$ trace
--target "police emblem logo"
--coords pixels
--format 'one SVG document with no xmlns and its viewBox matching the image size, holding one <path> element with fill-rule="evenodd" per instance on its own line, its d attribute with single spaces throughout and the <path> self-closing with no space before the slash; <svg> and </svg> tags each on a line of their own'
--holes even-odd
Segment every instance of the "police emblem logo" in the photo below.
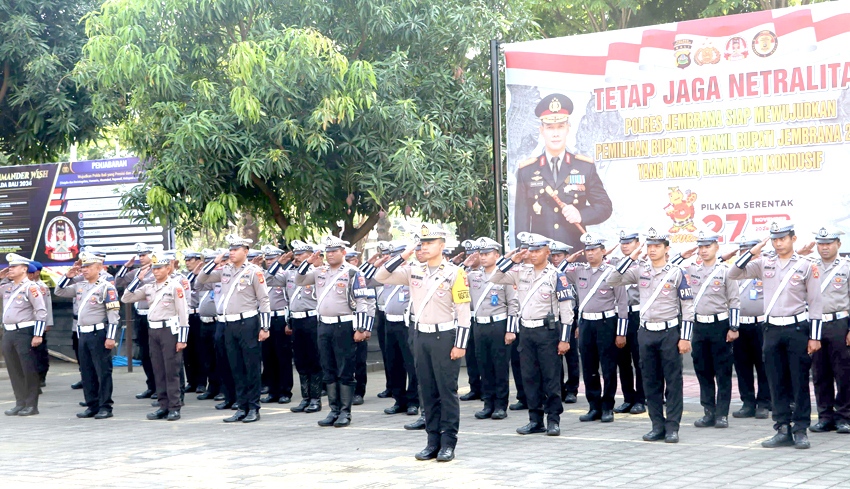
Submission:
<svg viewBox="0 0 850 489">
<path fill-rule="evenodd" d="M 818 234 L 817 232 L 818 237 L 825 238 L 828 236 L 828 231 L 826 230 L 827 229 L 823 227 L 819 229 Z"/>
<path fill-rule="evenodd" d="M 646 236 L 651 239 L 657 238 L 658 234 L 654 227 L 650 227 L 647 232 L 647 234 Z"/>
<path fill-rule="evenodd" d="M 701 48 L 697 50 L 695 54 L 694 61 L 700 66 L 706 64 L 716 64 L 720 61 L 721 57 L 719 50 L 712 45 L 709 41 L 706 41 Z"/>
<path fill-rule="evenodd" d="M 553 98 L 549 105 L 549 111 L 555 113 L 556 113 L 560 111 L 562 107 L 560 102 L 557 98 Z"/>
<path fill-rule="evenodd" d="M 704 231 L 699 231 L 698 236 L 698 240 L 703 240 L 705 238 L 705 234 Z"/>
<path fill-rule="evenodd" d="M 585 245 L 589 245 L 593 243 L 594 240 L 592 236 L 588 233 L 587 233 L 582 236 L 582 241 Z"/>
<path fill-rule="evenodd" d="M 779 231 L 780 227 L 778 223 L 775 221 L 771 223 L 770 227 L 770 231 L 775 233 Z"/>
<path fill-rule="evenodd" d="M 775 53 L 778 46 L 778 40 L 776 36 L 772 31 L 766 30 L 762 30 L 755 35 L 752 42 L 752 49 L 755 54 L 760 57 L 768 57 Z"/>
<path fill-rule="evenodd" d="M 422 225 L 421 230 L 421 236 L 426 236 L 430 235 L 430 230 L 426 225 Z"/>
<path fill-rule="evenodd" d="M 726 60 L 733 61 L 742 60 L 746 59 L 749 53 L 747 49 L 746 42 L 742 37 L 733 37 L 727 41 L 725 49 L 726 51 L 724 56 Z"/>
<path fill-rule="evenodd" d="M 677 67 L 682 69 L 686 68 L 691 64 L 690 51 L 693 44 L 693 39 L 681 39 L 673 42 L 673 48 L 675 56 L 675 62 Z"/>
</svg>

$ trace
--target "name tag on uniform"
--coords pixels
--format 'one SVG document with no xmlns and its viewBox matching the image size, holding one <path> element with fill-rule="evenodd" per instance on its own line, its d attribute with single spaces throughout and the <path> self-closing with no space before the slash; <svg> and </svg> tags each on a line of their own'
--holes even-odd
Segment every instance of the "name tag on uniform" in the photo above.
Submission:
<svg viewBox="0 0 850 489">
<path fill-rule="evenodd" d="M 749 296 L 750 300 L 756 300 L 758 292 L 754 289 L 751 289 L 749 292 Z"/>
</svg>

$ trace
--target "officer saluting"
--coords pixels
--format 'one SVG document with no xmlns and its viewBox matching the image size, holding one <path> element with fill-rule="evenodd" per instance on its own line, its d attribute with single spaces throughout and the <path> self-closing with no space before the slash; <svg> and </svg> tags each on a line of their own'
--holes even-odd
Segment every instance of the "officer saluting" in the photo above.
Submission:
<svg viewBox="0 0 850 489">
<path fill-rule="evenodd" d="M 422 265 L 401 266 L 414 252 L 415 246 L 410 246 L 400 255 L 388 260 L 386 256 L 377 262 L 376 280 L 386 285 L 410 285 L 412 320 L 416 370 L 425 417 L 428 440 L 427 447 L 414 456 L 419 460 L 451 461 L 454 457 L 459 425 L 459 400 L 457 396 L 457 383 L 460 365 L 470 333 L 469 285 L 465 271 L 445 260 L 442 254 L 447 233 L 434 225 L 422 224 L 420 235 Z"/>
<path fill-rule="evenodd" d="M 639 284 L 641 310 L 640 314 L 641 326 L 638 335 L 641 361 L 644 368 L 642 372 L 652 430 L 642 437 L 646 441 L 657 441 L 663 439 L 668 443 L 677 443 L 679 439 L 678 433 L 683 407 L 682 355 L 689 352 L 694 316 L 692 292 L 685 272 L 678 267 L 667 262 L 669 247 L 669 235 L 659 233 L 653 228 L 649 228 L 645 236 L 649 261 L 635 263 L 638 259 L 642 246 L 638 247 L 617 266 L 617 273 L 612 274 L 607 281 L 612 286 Z M 663 396 L 666 384 L 667 416 L 664 416 Z M 678 319 L 681 313 L 682 317 L 681 326 Z"/>
<path fill-rule="evenodd" d="M 640 326 L 640 294 L 636 284 L 631 284 L 624 286 L 628 297 L 628 324 L 625 332 L 618 328 L 618 336 L 615 341 L 618 348 L 618 360 L 619 376 L 624 397 L 624 403 L 614 409 L 614 413 L 620 413 L 641 414 L 646 412 L 643 382 L 640 364 L 640 355 L 637 337 Z M 622 230 L 619 237 L 620 249 L 624 257 L 628 256 L 640 245 L 639 238 L 639 233 L 628 233 Z M 611 265 L 616 267 L 620 260 L 620 257 L 613 257 L 609 260 Z"/>
<path fill-rule="evenodd" d="M 520 163 L 516 173 L 517 188 L 516 201 L 517 209 L 515 223 L 517 231 L 527 231 L 553 237 L 575 248 L 581 244 L 579 239 L 588 225 L 599 224 L 609 218 L 612 212 L 612 203 L 596 170 L 593 160 L 586 156 L 572 153 L 565 147 L 570 129 L 569 118 L 573 110 L 573 103 L 566 95 L 556 93 L 543 98 L 537 105 L 535 113 L 541 122 L 540 133 L 545 145 L 543 154 Z"/>
<path fill-rule="evenodd" d="M 498 262 L 496 272 L 488 279 L 492 282 L 517 287 L 521 372 L 529 410 L 529 423 L 515 431 L 523 435 L 546 432 L 550 436 L 559 436 L 560 415 L 563 411 L 560 394 L 560 357 L 571 348 L 568 340 L 572 333 L 574 299 L 566 277 L 549 262 L 549 247 L 551 240 L 540 235 L 532 234 L 527 239 L 528 249 L 510 252 Z M 531 260 L 529 266 L 518 265 L 527 257 Z M 547 428 L 543 424 L 543 413 L 547 415 Z"/>
<path fill-rule="evenodd" d="M 39 291 L 38 285 L 27 278 L 27 271 L 31 260 L 10 252 L 6 257 L 9 266 L 5 275 L 9 282 L 2 285 L 3 309 L 3 316 L 2 320 L 5 331 L 2 341 L 2 349 L 16 401 L 16 406 L 4 413 L 10 416 L 27 416 L 39 414 L 38 409 L 39 381 L 35 350 L 41 343 L 46 328 L 47 310 L 43 296 Z"/>
<path fill-rule="evenodd" d="M 76 414 L 80 418 L 106 419 L 113 416 L 113 402 L 112 398 L 113 384 L 112 375 L 113 365 L 110 351 L 115 347 L 115 338 L 120 322 L 120 304 L 115 286 L 101 275 L 104 258 L 89 252 L 80 253 L 80 268 L 72 267 L 55 287 L 55 295 L 62 297 L 73 298 L 77 318 L 77 334 L 79 338 L 78 355 L 83 385 L 86 408 L 84 412 Z M 83 281 L 74 281 L 81 269 Z"/>
<path fill-rule="evenodd" d="M 805 449 L 810 447 L 806 431 L 811 421 L 811 408 L 809 388 L 809 371 L 811 364 L 811 354 L 820 349 L 822 326 L 822 304 L 819 279 L 819 269 L 816 264 L 794 252 L 796 237 L 793 224 L 780 225 L 774 221 L 770 226 L 770 239 L 777 255 L 754 260 L 769 239 L 764 240 L 742 255 L 727 275 L 733 279 L 761 279 L 764 283 L 767 323 L 764 336 L 764 350 L 765 366 L 772 397 L 774 428 L 778 431 L 774 437 L 762 443 L 762 447 L 771 448 L 786 446 Z M 792 401 L 796 404 L 792 412 L 791 405 Z"/>
</svg>

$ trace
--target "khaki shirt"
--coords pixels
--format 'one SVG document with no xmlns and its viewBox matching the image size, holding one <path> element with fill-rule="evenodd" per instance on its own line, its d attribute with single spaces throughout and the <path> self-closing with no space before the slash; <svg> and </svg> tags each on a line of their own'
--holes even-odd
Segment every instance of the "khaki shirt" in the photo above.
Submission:
<svg viewBox="0 0 850 489">
<path fill-rule="evenodd" d="M 286 278 L 284 274 L 274 274 L 267 270 L 265 275 L 270 303 L 270 309 L 273 311 L 282 311 L 287 309 L 289 304 L 286 295 Z"/>
<path fill-rule="evenodd" d="M 45 297 L 36 283 L 24 278 L 20 284 L 16 285 L 11 280 L 1 286 L 3 301 L 3 315 L 2 320 L 3 324 L 16 324 L 28 322 L 36 322 L 33 332 L 33 336 L 43 336 L 46 327 L 47 313 L 45 302 Z"/>
<path fill-rule="evenodd" d="M 52 300 L 49 286 L 41 280 L 37 280 L 35 284 L 39 285 L 41 291 L 45 299 L 45 304 L 47 311 L 46 327 L 52 327 L 54 324 Z"/>
<path fill-rule="evenodd" d="M 357 318 L 353 325 L 356 329 L 371 331 L 375 313 L 375 290 L 366 286 L 366 280 L 357 268 L 345 262 L 336 270 L 332 270 L 329 266 L 313 267 L 306 261 L 300 265 L 294 277 L 296 286 L 315 285 L 315 294 L 321 301 L 316 307 L 320 317 L 333 317 L 346 316 L 357 312 Z"/>
<path fill-rule="evenodd" d="M 738 285 L 740 305 L 740 316 L 756 317 L 764 315 L 765 308 L 764 299 L 764 292 L 763 281 L 760 279 L 750 279 L 746 280 L 739 280 Z"/>
<path fill-rule="evenodd" d="M 117 290 L 114 285 L 106 280 L 101 276 L 94 283 L 83 281 L 72 283 L 68 280 L 66 287 L 61 287 L 58 283 L 55 289 L 55 294 L 60 297 L 73 298 L 73 307 L 78 317 L 77 325 L 88 326 L 104 323 L 111 325 L 107 336 L 114 340 L 114 334 L 120 321 L 120 305 Z"/>
<path fill-rule="evenodd" d="M 200 295 L 198 307 L 198 313 L 200 317 L 214 318 L 217 314 L 215 299 L 219 296 L 221 288 L 221 283 L 206 283 L 198 285 L 196 289 Z"/>
<path fill-rule="evenodd" d="M 632 306 L 639 306 L 640 302 L 640 293 L 636 284 L 629 284 L 624 286 L 623 286 L 627 293 L 628 297 L 628 303 L 631 309 Z M 616 256 L 618 257 L 611 257 L 608 263 L 616 268 L 620 261 L 624 259 L 623 257 Z"/>
<path fill-rule="evenodd" d="M 246 260 L 238 269 L 229 263 L 219 268 L 213 261 L 203 267 L 196 280 L 201 284 L 221 282 L 221 289 L 215 298 L 217 314 L 222 315 L 241 314 L 257 310 L 268 315 L 270 311 L 270 303 L 265 278 L 265 272 L 257 266 L 250 263 Z M 229 291 L 235 287 L 233 294 Z M 229 300 L 225 303 L 229 296 Z"/>
<path fill-rule="evenodd" d="M 530 265 L 519 265 L 508 259 L 502 258 L 498 263 L 496 272 L 488 280 L 498 284 L 510 285 L 517 288 L 518 311 L 517 315 L 520 320 L 535 320 L 546 319 L 550 313 L 559 318 L 562 325 L 561 341 L 566 341 L 570 338 L 572 325 L 574 317 L 574 296 L 569 286 L 566 276 L 555 268 L 552 264 L 548 264 L 542 271 L 538 272 Z M 516 326 L 512 326 L 510 332 L 517 332 Z"/>
<path fill-rule="evenodd" d="M 411 296 L 409 287 L 404 285 L 394 285 L 389 286 L 381 286 L 382 291 L 377 301 L 383 300 L 384 313 L 387 315 L 399 316 L 403 316 L 408 308 Z"/>
<path fill-rule="evenodd" d="M 515 286 L 495 283 L 488 280 L 491 276 L 497 272 L 497 268 L 488 274 L 483 268 L 469 272 L 468 277 L 471 297 L 470 306 L 472 310 L 473 317 L 490 317 L 504 314 L 516 318 L 519 306 L 517 290 Z M 477 310 L 474 308 L 478 305 Z"/>
<path fill-rule="evenodd" d="M 839 257 L 827 265 L 821 259 L 816 262 L 820 269 L 819 273 L 820 277 L 819 281 L 819 285 L 822 292 L 822 305 L 824 313 L 834 313 L 843 311 L 845 312 L 850 311 L 850 288 L 847 283 L 850 278 L 850 260 Z M 824 285 L 828 277 L 829 283 Z"/>
<path fill-rule="evenodd" d="M 628 295 L 624 287 L 613 287 L 608 282 L 608 277 L 617 272 L 612 265 L 603 263 L 595 270 L 587 263 L 572 263 L 567 266 L 564 273 L 569 282 L 573 284 L 578 295 L 577 302 L 580 306 L 584 302 L 586 297 L 603 275 L 607 274 L 606 280 L 596 290 L 587 302 L 581 312 L 594 313 L 601 313 L 616 310 L 619 318 L 628 320 Z"/>
<path fill-rule="evenodd" d="M 132 269 L 122 266 L 115 278 L 115 286 L 124 288 L 128 287 L 132 281 L 136 279 L 141 268 Z M 146 300 L 143 300 L 133 305 L 139 311 L 147 311 L 149 304 Z M 153 274 L 149 272 L 145 276 L 142 281 L 145 284 L 156 282 Z"/>
<path fill-rule="evenodd" d="M 138 280 L 134 280 L 122 294 L 121 302 L 130 303 L 146 300 L 151 305 L 148 315 L 149 328 L 152 322 L 173 321 L 176 323 L 164 325 L 171 328 L 172 334 L 178 335 L 178 343 L 187 343 L 189 330 L 187 294 L 180 278 L 171 276 L 162 283 L 153 283 L 143 284 Z"/>
<path fill-rule="evenodd" d="M 297 274 L 297 270 L 293 268 L 291 262 L 274 273 L 275 275 L 282 276 L 285 284 L 285 294 L 289 307 L 290 312 L 307 312 L 316 310 L 317 300 L 316 289 L 315 285 L 308 285 L 300 286 L 295 283 L 295 278 Z"/>
<path fill-rule="evenodd" d="M 690 279 L 690 285 L 694 299 L 695 315 L 715 315 L 727 311 L 730 315 L 730 329 L 738 329 L 738 312 L 740 308 L 740 301 L 737 281 L 727 277 L 729 270 L 729 266 L 723 263 L 715 262 L 714 266 L 708 267 L 701 263 L 688 265 L 685 270 Z M 697 304 L 696 300 L 706 281 L 712 275 L 710 283 L 706 286 L 705 291 Z"/>
</svg>

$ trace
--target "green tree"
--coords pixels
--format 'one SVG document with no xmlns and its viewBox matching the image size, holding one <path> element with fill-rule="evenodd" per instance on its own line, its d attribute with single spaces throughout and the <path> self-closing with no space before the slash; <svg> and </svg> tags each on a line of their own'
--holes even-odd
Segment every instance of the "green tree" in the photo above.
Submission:
<svg viewBox="0 0 850 489">
<path fill-rule="evenodd" d="M 488 183 L 491 154 L 487 52 L 478 53 L 492 36 L 524 40 L 533 29 L 529 12 L 496 2 L 453 0 L 240 0 L 107 0 L 100 11 L 87 18 L 88 41 L 77 77 L 93 90 L 96 115 L 121 118 L 121 140 L 146 162 L 145 185 L 127 199 L 127 205 L 173 222 L 183 234 L 236 222 L 239 211 L 249 211 L 258 219 L 275 223 L 289 240 L 314 227 L 327 229 L 354 243 L 366 235 L 385 212 L 395 209 L 433 219 L 464 222 L 469 235 L 493 229 L 491 179 Z"/>
<path fill-rule="evenodd" d="M 21 164 L 53 161 L 73 143 L 85 143 L 96 137 L 100 122 L 89 113 L 90 95 L 78 86 L 70 75 L 81 54 L 86 38 L 80 19 L 94 7 L 94 0 L 0 0 L 0 152 L 7 156 L 8 164 Z"/>
</svg>

